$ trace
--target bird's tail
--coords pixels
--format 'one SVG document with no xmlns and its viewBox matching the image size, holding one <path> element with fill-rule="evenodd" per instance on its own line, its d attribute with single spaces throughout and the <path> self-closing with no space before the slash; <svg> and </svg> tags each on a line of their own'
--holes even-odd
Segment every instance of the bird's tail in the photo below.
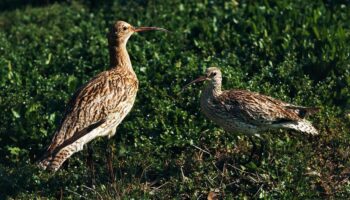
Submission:
<svg viewBox="0 0 350 200">
<path fill-rule="evenodd" d="M 52 171 L 57 171 L 65 161 L 75 153 L 83 149 L 83 145 L 89 142 L 93 139 L 98 136 L 105 136 L 104 133 L 108 134 L 110 132 L 102 132 L 103 134 L 98 135 L 99 131 L 95 132 L 100 125 L 107 120 L 102 120 L 76 133 L 71 137 L 67 139 L 60 144 L 54 147 L 50 146 L 47 152 L 38 164 L 39 167 L 45 170 L 46 169 Z"/>
<path fill-rule="evenodd" d="M 69 146 L 66 147 L 60 150 L 56 153 L 46 155 L 39 161 L 37 165 L 42 169 L 51 171 L 56 172 L 69 157 L 73 155 L 75 151 Z"/>
<path fill-rule="evenodd" d="M 37 163 L 37 165 L 38 167 L 44 170 L 48 169 L 48 171 L 51 165 L 51 161 L 53 156 L 48 156 L 43 158 Z"/>
<path fill-rule="evenodd" d="M 284 128 L 293 129 L 293 130 L 309 134 L 313 135 L 317 135 L 319 134 L 316 128 L 308 121 L 304 119 L 303 119 L 299 121 L 290 122 L 281 124 L 278 125 Z"/>
</svg>

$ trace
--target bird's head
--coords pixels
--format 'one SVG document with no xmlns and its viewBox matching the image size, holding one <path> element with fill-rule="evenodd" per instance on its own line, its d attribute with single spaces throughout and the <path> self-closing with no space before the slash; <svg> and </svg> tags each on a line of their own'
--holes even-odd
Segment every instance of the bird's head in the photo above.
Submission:
<svg viewBox="0 0 350 200">
<path fill-rule="evenodd" d="M 222 77 L 221 70 L 219 68 L 215 67 L 211 67 L 207 68 L 207 69 L 205 73 L 206 80 L 209 80 L 213 82 L 221 81 Z"/>
<path fill-rule="evenodd" d="M 210 67 L 208 68 L 207 68 L 204 76 L 201 76 L 194 80 L 189 83 L 183 87 L 183 90 L 187 88 L 189 86 L 195 83 L 200 82 L 209 81 L 213 83 L 215 85 L 219 84 L 220 85 L 221 85 L 222 75 L 220 69 L 216 67 Z"/>
<path fill-rule="evenodd" d="M 125 45 L 128 40 L 133 33 L 138 32 L 148 31 L 155 30 L 163 31 L 168 32 L 167 30 L 162 28 L 156 27 L 135 27 L 126 22 L 122 21 L 116 21 L 111 27 L 108 36 L 109 40 L 112 44 L 113 46 L 120 45 L 124 44 Z"/>
</svg>

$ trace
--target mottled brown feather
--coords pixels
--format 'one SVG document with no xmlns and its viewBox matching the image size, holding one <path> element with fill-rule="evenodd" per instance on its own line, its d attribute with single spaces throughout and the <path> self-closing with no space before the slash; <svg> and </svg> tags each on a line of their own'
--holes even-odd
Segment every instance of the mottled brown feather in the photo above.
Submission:
<svg viewBox="0 0 350 200">
<path fill-rule="evenodd" d="M 128 53 L 126 49 L 126 43 L 129 38 L 135 31 L 134 27 L 125 22 L 119 21 L 112 26 L 108 35 L 110 58 L 110 65 L 111 69 L 100 73 L 85 84 L 77 91 L 69 102 L 64 116 L 59 127 L 55 133 L 51 143 L 42 159 L 38 164 L 42 168 L 55 171 L 59 169 L 63 162 L 75 153 L 81 150 L 85 144 L 97 137 L 104 136 L 112 136 L 115 132 L 116 128 L 129 112 L 133 106 L 138 88 L 138 81 L 135 73 L 132 67 Z"/>
<path fill-rule="evenodd" d="M 317 130 L 313 127 L 311 123 L 303 118 L 309 114 L 314 113 L 318 110 L 314 108 L 308 108 L 300 106 L 296 106 L 271 97 L 254 92 L 243 90 L 221 90 L 222 75 L 220 70 L 215 67 L 207 68 L 206 75 L 199 78 L 190 83 L 207 80 L 209 81 L 202 92 L 201 99 L 201 109 L 205 116 L 228 131 L 244 133 L 250 135 L 255 135 L 260 132 L 272 129 L 285 128 L 307 133 L 314 135 L 318 134 Z"/>
<path fill-rule="evenodd" d="M 222 94 L 217 97 L 217 99 L 227 112 L 231 113 L 234 115 L 239 115 L 240 119 L 244 119 L 244 121 L 254 124 L 259 125 L 270 124 L 283 119 L 293 121 L 300 120 L 300 117 L 294 112 L 286 108 L 287 103 L 285 103 L 279 100 L 257 93 L 244 90 L 227 90 L 222 92 Z"/>
<path fill-rule="evenodd" d="M 136 95 L 138 87 L 138 81 L 135 74 L 121 68 L 114 68 L 101 73 L 87 83 L 78 90 L 68 104 L 65 114 L 60 127 L 56 133 L 48 150 L 50 152 L 54 151 L 55 148 L 60 145 L 66 140 L 73 137 L 75 133 L 79 132 L 90 125 L 106 119 L 109 114 L 121 111 L 118 106 L 124 101 L 126 101 L 130 98 Z"/>
<path fill-rule="evenodd" d="M 44 169 L 49 169 L 55 171 L 59 169 L 63 162 L 75 153 L 83 149 L 83 146 L 97 137 L 107 136 L 110 137 L 114 135 L 117 127 L 130 111 L 134 103 L 138 87 L 138 81 L 134 71 L 126 48 L 126 44 L 131 35 L 136 32 L 152 30 L 157 30 L 166 31 L 165 29 L 154 27 L 140 27 L 136 28 L 125 22 L 119 21 L 112 25 L 108 34 L 108 42 L 110 58 L 110 70 L 100 73 L 78 90 L 68 104 L 64 117 L 49 146 L 47 151 L 38 165 Z"/>
</svg>

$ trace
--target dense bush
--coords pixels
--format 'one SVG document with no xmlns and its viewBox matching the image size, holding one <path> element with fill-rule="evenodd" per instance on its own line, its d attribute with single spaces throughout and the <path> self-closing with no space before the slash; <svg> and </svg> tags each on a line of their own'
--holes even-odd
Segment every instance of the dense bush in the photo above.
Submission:
<svg viewBox="0 0 350 200">
<path fill-rule="evenodd" d="M 66 2 L 36 7 L 40 1 L 23 6 L 16 0 L 12 6 L 3 7 L 0 16 L 0 136 L 0 198 L 30 199 L 38 196 L 52 198 L 95 198 L 99 199 L 130 198 L 182 198 L 205 199 L 209 191 L 215 191 L 222 198 L 244 198 L 248 197 L 274 199 L 306 198 L 311 199 L 325 197 L 350 198 L 350 161 L 349 157 L 350 101 L 350 7 L 347 1 L 342 2 L 305 0 L 287 1 L 159 1 L 108 1 L 104 5 L 94 1 Z M 109 25 L 118 19 L 126 21 L 134 25 L 153 25 L 169 29 L 173 33 L 167 34 L 157 32 L 136 34 L 128 42 L 128 50 L 135 70 L 140 81 L 140 89 L 136 103 L 131 113 L 118 128 L 116 136 L 108 142 L 105 137 L 90 143 L 90 151 L 85 150 L 74 155 L 62 169 L 54 175 L 37 169 L 34 163 L 49 143 L 62 115 L 66 103 L 78 87 L 109 66 L 106 35 Z M 200 86 L 194 87 L 180 94 L 182 86 L 203 72 L 205 68 L 216 64 L 223 69 L 225 88 L 242 88 L 263 93 L 296 104 L 321 107 L 321 112 L 310 119 L 321 132 L 320 137 L 310 138 L 286 131 L 267 133 L 264 137 L 265 149 L 260 157 L 256 155 L 250 163 L 244 163 L 251 151 L 251 144 L 247 138 L 222 131 L 200 114 L 198 101 Z M 106 165 L 105 153 L 109 146 L 114 157 L 113 162 L 116 177 L 110 181 Z M 89 172 L 85 160 L 92 150 L 95 166 L 95 178 Z"/>
</svg>

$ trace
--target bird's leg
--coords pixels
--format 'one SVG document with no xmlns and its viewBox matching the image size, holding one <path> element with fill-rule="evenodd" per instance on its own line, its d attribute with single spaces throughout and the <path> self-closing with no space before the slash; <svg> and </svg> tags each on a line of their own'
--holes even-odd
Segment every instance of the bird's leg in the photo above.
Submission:
<svg viewBox="0 0 350 200">
<path fill-rule="evenodd" d="M 263 137 L 259 137 L 260 142 L 259 155 L 259 159 L 261 159 L 266 149 L 266 143 L 267 143 L 265 139 Z"/>
<path fill-rule="evenodd" d="M 87 164 L 90 172 L 90 176 L 91 180 L 90 185 L 91 188 L 94 188 L 95 184 L 96 184 L 95 173 L 93 158 L 93 149 L 90 144 L 89 146 L 88 144 L 88 149 Z"/>
<path fill-rule="evenodd" d="M 109 140 L 108 142 L 106 154 L 107 168 L 109 176 L 110 181 L 113 185 L 115 181 L 115 177 L 113 167 L 113 140 Z"/>
<path fill-rule="evenodd" d="M 63 189 L 61 186 L 59 191 L 57 191 L 56 198 L 56 199 L 61 200 L 63 200 Z"/>
<path fill-rule="evenodd" d="M 256 152 L 256 144 L 252 138 L 253 137 L 250 137 L 248 136 L 249 139 L 252 144 L 252 148 L 249 158 L 244 164 L 246 164 L 250 162 L 251 162 L 255 152 Z"/>
<path fill-rule="evenodd" d="M 263 139 L 259 137 L 260 143 L 260 147 L 261 148 L 257 149 L 257 146 L 255 142 L 252 137 L 248 137 L 250 142 L 252 143 L 252 149 L 250 153 L 250 155 L 247 161 L 246 161 L 242 164 L 246 164 L 252 161 L 254 154 L 258 153 L 257 154 L 259 159 L 261 158 L 263 153 L 265 149 L 265 140 L 263 140 Z"/>
</svg>

